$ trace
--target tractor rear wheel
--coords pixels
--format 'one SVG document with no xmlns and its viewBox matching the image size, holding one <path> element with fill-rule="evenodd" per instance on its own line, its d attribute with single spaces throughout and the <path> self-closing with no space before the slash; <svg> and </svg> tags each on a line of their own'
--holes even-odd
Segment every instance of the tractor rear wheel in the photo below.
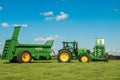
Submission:
<svg viewBox="0 0 120 80">
<path fill-rule="evenodd" d="M 88 54 L 84 53 L 85 54 L 81 54 L 78 58 L 79 62 L 84 62 L 82 63 L 90 62 L 90 56 Z"/>
<path fill-rule="evenodd" d="M 23 63 L 21 62 L 26 63 L 27 63 L 31 61 L 32 59 L 32 57 L 29 51 L 23 50 L 25 51 L 21 51 L 18 55 L 17 60 L 18 58 L 18 62 Z"/>
<path fill-rule="evenodd" d="M 65 50 L 61 50 L 58 54 L 57 58 L 58 62 L 70 62 L 71 60 L 71 55 L 69 51 Z"/>
</svg>

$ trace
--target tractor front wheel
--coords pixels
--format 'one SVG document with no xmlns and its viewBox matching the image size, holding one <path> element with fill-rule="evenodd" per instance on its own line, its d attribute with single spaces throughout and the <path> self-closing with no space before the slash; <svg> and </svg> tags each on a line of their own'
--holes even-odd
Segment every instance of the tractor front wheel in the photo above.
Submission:
<svg viewBox="0 0 120 80">
<path fill-rule="evenodd" d="M 71 60 L 71 56 L 70 52 L 66 50 L 63 50 L 59 52 L 57 58 L 58 62 L 70 62 Z"/>
<path fill-rule="evenodd" d="M 17 60 L 18 58 L 18 62 L 23 63 L 21 62 L 26 63 L 27 63 L 31 61 L 32 59 L 32 57 L 29 51 L 23 50 L 25 51 L 21 51 L 18 55 Z"/>
<path fill-rule="evenodd" d="M 90 62 L 90 58 L 89 55 L 84 53 L 85 54 L 81 54 L 78 58 L 79 62 L 84 62 L 82 63 Z"/>
</svg>

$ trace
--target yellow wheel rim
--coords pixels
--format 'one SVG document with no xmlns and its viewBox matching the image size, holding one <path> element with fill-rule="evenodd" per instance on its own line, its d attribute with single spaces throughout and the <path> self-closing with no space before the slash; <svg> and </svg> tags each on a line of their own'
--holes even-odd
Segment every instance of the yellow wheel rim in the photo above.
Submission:
<svg viewBox="0 0 120 80">
<path fill-rule="evenodd" d="M 27 52 L 26 52 L 22 54 L 22 61 L 24 62 L 28 62 L 30 59 L 30 54 Z"/>
<path fill-rule="evenodd" d="M 69 58 L 69 57 L 68 53 L 65 52 L 60 54 L 60 58 L 62 62 L 66 62 Z"/>
<path fill-rule="evenodd" d="M 82 62 L 87 62 L 88 61 L 88 57 L 86 56 L 82 56 L 81 59 Z"/>
</svg>

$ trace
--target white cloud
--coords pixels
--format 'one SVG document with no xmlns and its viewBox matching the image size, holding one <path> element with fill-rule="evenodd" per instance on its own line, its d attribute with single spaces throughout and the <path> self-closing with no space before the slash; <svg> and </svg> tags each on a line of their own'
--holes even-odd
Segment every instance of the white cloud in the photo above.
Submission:
<svg viewBox="0 0 120 80">
<path fill-rule="evenodd" d="M 18 26 L 27 27 L 29 25 L 27 24 L 11 24 L 14 26 Z"/>
<path fill-rule="evenodd" d="M 49 40 L 55 40 L 61 38 L 63 38 L 57 35 L 53 35 L 55 36 L 50 36 L 46 38 L 40 38 L 42 37 L 34 39 L 34 41 L 39 42 L 41 42 Z"/>
<path fill-rule="evenodd" d="M 63 20 L 67 18 L 68 18 L 68 14 L 63 12 L 60 12 L 59 15 L 54 15 L 54 12 L 50 11 L 48 12 L 40 13 L 40 15 L 44 16 L 44 20 L 46 21 L 50 21 L 54 20 L 58 21 Z"/>
<path fill-rule="evenodd" d="M 29 25 L 27 24 L 9 24 L 6 22 L 0 24 L 2 25 L 0 26 L 5 27 L 14 26 L 18 26 L 27 27 Z"/>
<path fill-rule="evenodd" d="M 53 16 L 55 14 L 51 11 L 48 12 L 40 13 L 40 15 L 47 16 Z"/>
<path fill-rule="evenodd" d="M 68 16 L 68 14 L 63 12 L 60 12 L 60 14 L 56 16 L 56 20 L 58 21 L 66 19 Z"/>
<path fill-rule="evenodd" d="M 120 55 L 120 50 L 118 49 L 107 49 L 108 54 L 116 55 Z"/>
<path fill-rule="evenodd" d="M 0 10 L 2 10 L 3 9 L 0 5 Z"/>
<path fill-rule="evenodd" d="M 9 24 L 5 22 L 0 24 L 2 25 L 0 26 L 5 27 L 9 27 Z"/>
<path fill-rule="evenodd" d="M 27 27 L 29 25 L 27 24 L 9 24 L 5 22 L 0 24 L 2 25 L 0 26 L 5 27 L 14 26 L 18 26 Z"/>
<path fill-rule="evenodd" d="M 49 21 L 50 21 L 54 20 L 54 17 L 47 17 L 45 18 L 44 19 L 44 20 Z"/>
</svg>

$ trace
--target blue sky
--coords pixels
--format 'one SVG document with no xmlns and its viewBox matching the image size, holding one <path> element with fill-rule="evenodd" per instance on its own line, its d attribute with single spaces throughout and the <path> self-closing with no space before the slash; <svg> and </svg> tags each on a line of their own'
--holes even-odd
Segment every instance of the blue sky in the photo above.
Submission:
<svg viewBox="0 0 120 80">
<path fill-rule="evenodd" d="M 64 41 L 70 41 L 77 40 L 79 43 L 79 47 L 82 47 L 92 49 L 94 45 L 94 39 L 97 38 L 104 38 L 106 42 L 105 42 L 106 47 L 110 53 L 120 53 L 120 42 L 119 44 L 120 38 L 119 36 L 120 32 L 120 0 L 0 0 L 0 51 L 2 51 L 5 40 L 11 38 L 12 32 L 14 28 L 14 26 L 18 25 L 22 25 L 21 32 L 19 38 L 19 42 L 22 43 L 41 43 L 41 41 L 49 40 L 50 39 L 54 39 L 55 41 L 54 45 L 53 47 L 58 49 L 61 48 L 61 42 Z"/>
</svg>

